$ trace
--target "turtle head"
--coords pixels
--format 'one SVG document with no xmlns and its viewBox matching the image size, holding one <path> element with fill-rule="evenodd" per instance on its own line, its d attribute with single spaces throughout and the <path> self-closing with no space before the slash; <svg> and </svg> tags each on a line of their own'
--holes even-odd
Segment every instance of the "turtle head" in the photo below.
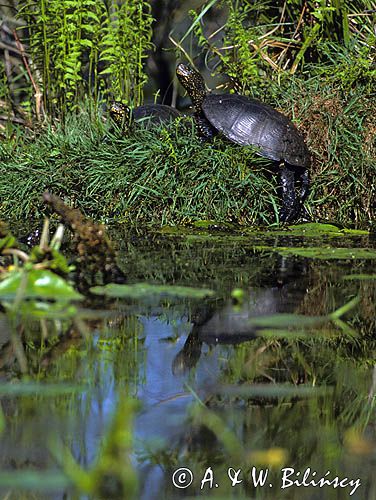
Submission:
<svg viewBox="0 0 376 500">
<path fill-rule="evenodd" d="M 197 111 L 201 110 L 201 106 L 206 95 L 206 91 L 205 84 L 204 80 L 200 73 L 195 70 L 189 66 L 181 63 L 176 67 L 176 73 L 179 80 L 181 84 L 186 90 L 190 97 Z"/>
<path fill-rule="evenodd" d="M 128 130 L 131 117 L 131 112 L 130 108 L 126 105 L 118 101 L 113 101 L 110 106 L 109 112 L 112 119 L 116 124 L 119 127 L 124 130 Z"/>
</svg>

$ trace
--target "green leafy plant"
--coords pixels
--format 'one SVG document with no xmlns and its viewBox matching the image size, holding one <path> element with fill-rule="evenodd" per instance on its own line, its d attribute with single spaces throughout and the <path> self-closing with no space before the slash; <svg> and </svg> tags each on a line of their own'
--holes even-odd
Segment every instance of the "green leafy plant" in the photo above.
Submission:
<svg viewBox="0 0 376 500">
<path fill-rule="evenodd" d="M 371 63 L 374 57 L 375 34 L 373 29 L 372 15 L 374 7 L 373 2 L 360 0 L 351 3 L 345 0 L 336 0 L 329 4 L 323 0 L 318 2 L 294 0 L 271 2 L 264 0 L 253 2 L 246 0 L 226 0 L 222 2 L 216 1 L 207 2 L 199 12 L 192 11 L 193 23 L 177 45 L 186 54 L 183 44 L 188 34 L 195 32 L 199 44 L 204 50 L 206 60 L 213 60 L 216 70 L 228 74 L 242 91 L 249 91 L 255 86 L 268 88 L 271 79 L 280 80 L 286 74 L 302 73 L 308 63 L 325 64 L 338 52 L 350 49 L 355 56 Z M 226 21 L 219 29 L 213 30 L 207 20 L 209 10 L 224 14 L 223 7 L 227 8 Z M 331 43 L 330 52 L 321 49 Z"/>
<path fill-rule="evenodd" d="M 200 220 L 246 224 L 270 224 L 277 220 L 279 200 L 278 193 L 278 171 L 265 159 L 256 155 L 254 149 L 237 146 L 217 138 L 214 144 L 203 143 L 197 139 L 192 123 L 188 118 L 164 127 L 149 129 L 139 127 L 127 136 L 110 133 L 108 123 L 90 121 L 89 113 L 68 115 L 64 125 L 47 129 L 43 135 L 25 143 L 21 141 L 9 147 L 0 148 L 0 171 L 3 181 L 0 185 L 1 210 L 4 216 L 13 218 L 38 217 L 45 212 L 40 197 L 44 191 L 51 191 L 81 209 L 84 214 L 96 219 L 141 222 L 157 225 L 191 223 Z M 373 201 L 375 196 L 375 159 L 373 118 L 374 98 L 364 96 L 362 87 L 354 89 L 349 97 L 331 83 L 317 76 L 305 81 L 297 77 L 284 83 L 275 99 L 276 106 L 294 119 L 305 135 L 313 158 L 311 169 L 311 193 L 307 205 L 310 209 L 314 220 L 320 219 L 345 224 L 356 223 L 358 227 L 367 227 L 374 217 Z"/>
<path fill-rule="evenodd" d="M 29 45 L 35 67 L 34 75 L 43 95 L 44 111 L 56 114 L 77 108 L 85 95 L 93 95 L 95 105 L 103 93 L 110 92 L 125 100 L 139 104 L 142 100 L 142 88 L 146 81 L 143 65 L 147 50 L 151 49 L 151 27 L 152 19 L 148 2 L 133 0 L 125 2 L 97 2 L 93 0 L 70 0 L 54 1 L 39 0 L 35 2 L 28 0 L 20 0 L 19 18 L 25 21 L 28 34 L 26 41 Z"/>
<path fill-rule="evenodd" d="M 143 65 L 148 51 L 151 47 L 151 28 L 152 20 L 149 2 L 136 0 L 119 3 L 115 1 L 110 2 L 106 16 L 104 16 L 101 28 L 102 32 L 102 37 L 99 47 L 99 61 L 105 64 L 106 68 L 100 72 L 100 76 L 111 75 L 111 83 L 109 91 L 119 99 L 125 100 L 135 105 L 141 104 L 143 100 L 142 89 L 147 80 L 143 69 Z"/>
</svg>

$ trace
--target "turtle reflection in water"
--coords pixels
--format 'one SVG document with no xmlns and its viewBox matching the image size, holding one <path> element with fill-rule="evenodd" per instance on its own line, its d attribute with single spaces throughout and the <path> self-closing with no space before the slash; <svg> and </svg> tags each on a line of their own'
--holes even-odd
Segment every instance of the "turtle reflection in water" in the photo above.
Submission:
<svg viewBox="0 0 376 500">
<path fill-rule="evenodd" d="M 254 99 L 235 94 L 223 94 L 219 95 L 207 93 L 204 80 L 199 73 L 187 65 L 179 64 L 176 69 L 177 77 L 190 96 L 195 109 L 195 118 L 199 134 L 209 140 L 219 132 L 230 141 L 243 146 L 253 145 L 257 147 L 260 155 L 279 163 L 283 163 L 281 174 L 282 200 L 283 204 L 280 214 L 280 221 L 289 222 L 298 218 L 300 214 L 309 189 L 309 178 L 310 154 L 302 136 L 290 119 L 270 106 Z M 299 199 L 296 198 L 295 185 L 296 177 L 301 185 Z"/>
<path fill-rule="evenodd" d="M 170 106 L 159 104 L 142 105 L 133 109 L 126 105 L 118 101 L 113 101 L 110 106 L 110 115 L 112 119 L 123 132 L 128 132 L 134 122 L 140 125 L 147 127 L 151 125 L 158 125 L 170 122 L 183 115 L 176 109 Z"/>
<path fill-rule="evenodd" d="M 197 363 L 200 357 L 203 344 L 214 346 L 218 344 L 227 344 L 234 345 L 257 338 L 258 327 L 252 324 L 252 319 L 279 313 L 294 313 L 309 289 L 304 265 L 297 268 L 292 262 L 286 269 L 281 269 L 279 273 L 272 281 L 272 285 L 264 288 L 250 288 L 249 293 L 249 299 L 244 301 L 243 305 L 234 305 L 230 299 L 224 304 L 217 301 L 210 301 L 202 303 L 192 316 L 191 320 L 193 325 L 182 349 L 174 358 L 172 369 L 174 375 L 180 375 L 192 369 Z"/>
</svg>

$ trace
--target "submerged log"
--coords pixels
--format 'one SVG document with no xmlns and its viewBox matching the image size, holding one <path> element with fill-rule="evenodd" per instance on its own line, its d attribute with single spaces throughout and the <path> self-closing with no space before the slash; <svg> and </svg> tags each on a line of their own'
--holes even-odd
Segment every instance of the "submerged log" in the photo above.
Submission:
<svg viewBox="0 0 376 500">
<path fill-rule="evenodd" d="M 98 224 L 87 218 L 83 215 L 79 209 L 75 209 L 68 206 L 57 196 L 47 192 L 43 193 L 43 199 L 52 209 L 56 213 L 62 218 L 64 224 L 73 232 L 74 236 L 73 242 L 75 251 L 77 255 L 78 286 L 85 288 L 94 284 L 98 284 L 97 274 L 101 272 L 104 283 L 114 282 L 119 283 L 124 283 L 126 279 L 124 274 L 118 266 L 116 262 L 116 253 L 110 240 L 107 235 L 104 224 Z"/>
</svg>

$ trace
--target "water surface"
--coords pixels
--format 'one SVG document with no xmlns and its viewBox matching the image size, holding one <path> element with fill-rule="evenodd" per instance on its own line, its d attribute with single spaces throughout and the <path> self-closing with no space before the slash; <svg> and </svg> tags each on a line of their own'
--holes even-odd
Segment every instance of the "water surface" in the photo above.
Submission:
<svg viewBox="0 0 376 500">
<path fill-rule="evenodd" d="M 5 421 L 0 450 L 1 470 L 26 471 L 63 470 L 52 450 L 57 442 L 65 444 L 79 464 L 88 469 L 95 462 L 120 398 L 126 396 L 138 398 L 140 405 L 134 416 L 132 463 L 139 476 L 139 498 L 150 499 L 190 496 L 308 499 L 324 498 L 333 499 L 351 498 L 376 499 L 375 461 L 376 457 L 375 415 L 375 279 L 347 280 L 347 274 L 375 274 L 375 259 L 320 259 L 283 255 L 272 248 L 328 246 L 347 248 L 376 248 L 375 241 L 370 237 L 309 238 L 285 235 L 271 236 L 198 231 L 183 235 L 112 228 L 112 237 L 119 242 L 119 261 L 130 283 L 143 282 L 181 285 L 213 289 L 216 295 L 203 300 L 160 298 L 139 301 L 97 299 L 82 306 L 80 313 L 80 328 L 70 319 L 47 321 L 48 339 L 40 344 L 41 324 L 31 320 L 24 325 L 23 334 L 31 379 L 43 382 L 78 384 L 84 388 L 82 392 L 44 397 L 40 395 L 1 398 Z M 326 316 L 356 298 L 360 300 L 338 321 L 325 321 L 313 326 L 270 325 L 265 332 L 251 322 L 255 318 L 287 313 L 308 316 Z M 17 380 L 19 376 L 14 356 L 9 347 L 9 325 L 4 314 L 1 318 L 0 364 L 2 381 Z M 21 492 L 15 485 L 2 488 L 2 495 L 19 498 L 88 498 L 69 488 L 53 488 Z M 172 480 L 175 470 L 188 467 L 193 473 L 193 483 L 186 489 L 174 486 Z M 333 484 L 321 487 L 311 484 L 306 487 L 298 482 L 310 467 L 309 482 L 327 477 Z M 252 467 L 269 472 L 265 485 L 256 487 L 252 478 Z M 289 477 L 297 483 L 281 490 L 285 468 L 295 469 Z M 242 482 L 232 486 L 228 468 L 238 469 Z M 234 289 L 244 290 L 244 297 L 238 302 L 230 296 Z M 349 479 L 336 488 L 335 477 Z M 116 498 L 115 493 L 107 493 L 107 498 Z M 87 331 L 82 337 L 82 323 Z"/>
</svg>

